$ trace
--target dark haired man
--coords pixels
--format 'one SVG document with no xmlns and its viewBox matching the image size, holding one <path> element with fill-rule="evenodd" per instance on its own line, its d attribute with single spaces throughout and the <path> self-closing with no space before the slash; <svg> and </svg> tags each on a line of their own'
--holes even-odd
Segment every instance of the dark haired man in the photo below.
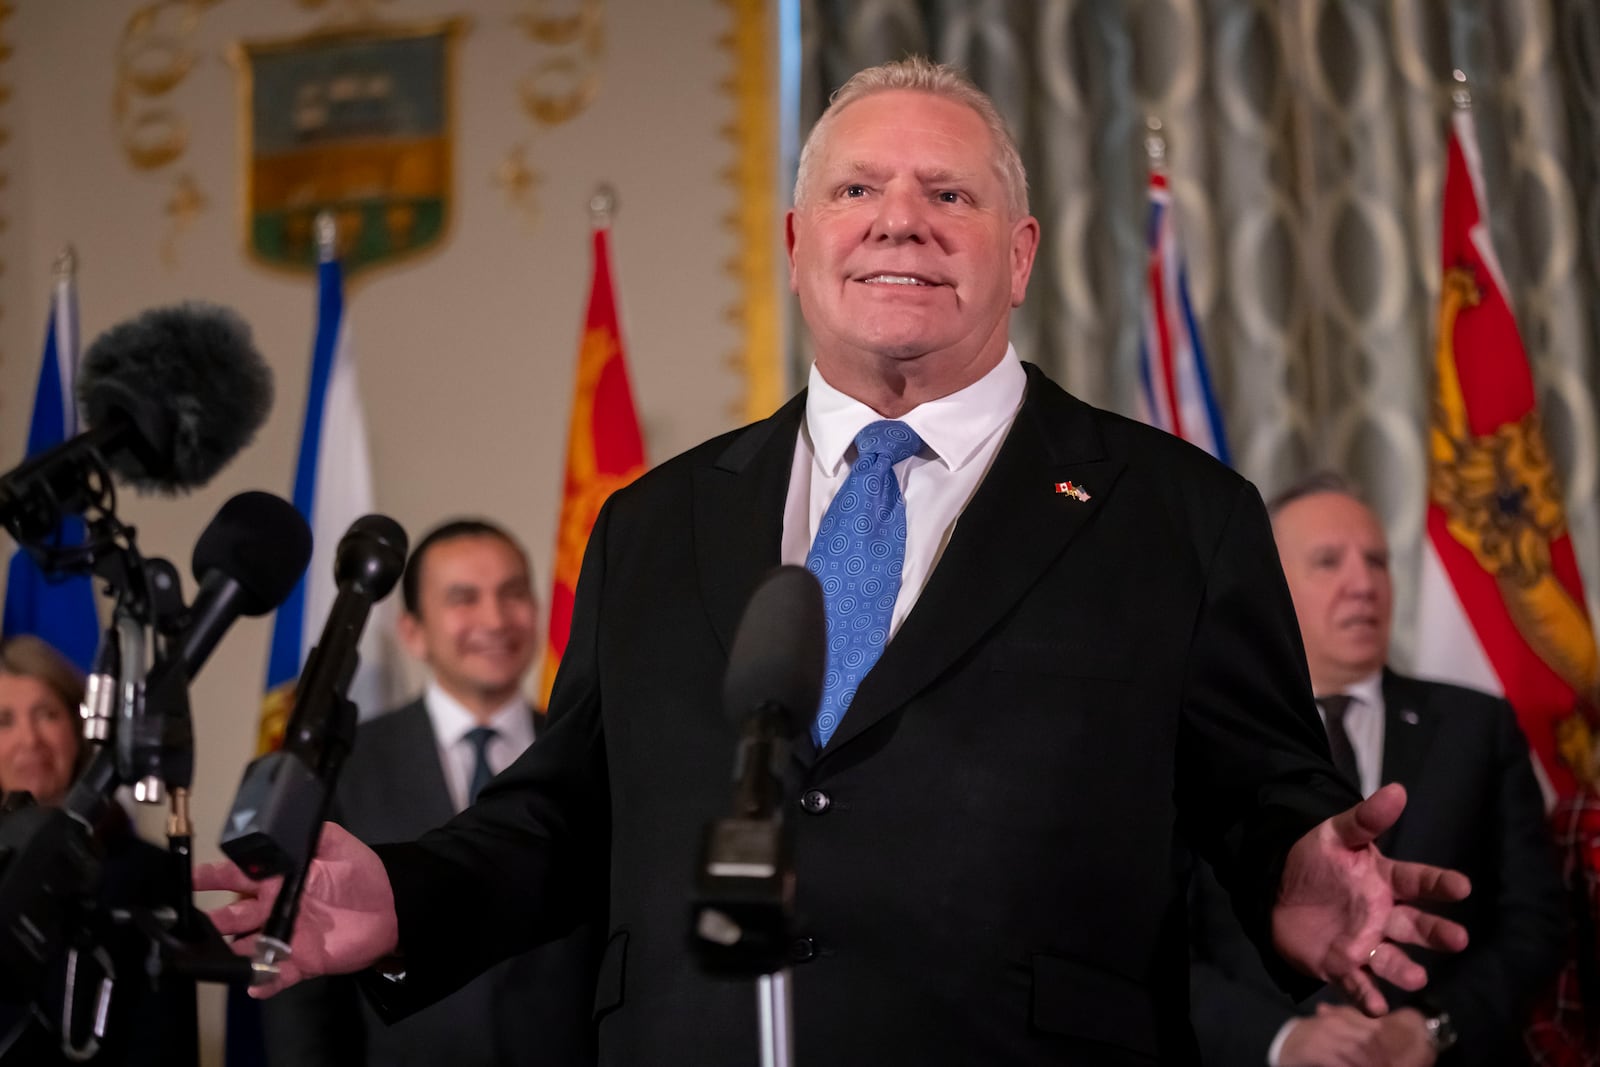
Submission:
<svg viewBox="0 0 1600 1067">
<path fill-rule="evenodd" d="M 433 528 L 414 548 L 402 580 L 401 640 L 410 654 L 428 666 L 431 678 L 421 698 L 364 724 L 340 782 L 335 820 L 368 843 L 414 838 L 466 808 L 481 787 L 531 745 L 544 716 L 529 706 L 521 688 L 538 646 L 537 601 L 525 551 L 505 530 L 481 519 L 458 519 Z M 307 982 L 264 1006 L 269 1058 L 276 1067 L 361 1064 L 388 1067 L 412 1063 L 449 1063 L 456 1067 L 509 1067 L 513 1064 L 569 1065 L 593 1060 L 590 997 L 593 982 L 587 932 L 580 933 L 502 963 L 443 1000 L 391 1027 L 378 1020 L 347 976 Z"/>
</svg>

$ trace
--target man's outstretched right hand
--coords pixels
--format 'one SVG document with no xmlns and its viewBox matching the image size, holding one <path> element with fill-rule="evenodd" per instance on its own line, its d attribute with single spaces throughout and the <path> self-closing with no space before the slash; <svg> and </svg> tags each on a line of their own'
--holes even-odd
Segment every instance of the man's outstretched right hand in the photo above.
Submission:
<svg viewBox="0 0 1600 1067">
<path fill-rule="evenodd" d="M 392 890 L 385 869 L 375 852 L 337 824 L 325 822 L 316 855 L 308 872 L 291 943 L 291 954 L 279 962 L 280 975 L 271 982 L 250 988 L 251 997 L 268 997 L 305 978 L 359 971 L 394 953 L 398 946 L 398 924 Z M 229 860 L 197 866 L 194 875 L 194 889 L 231 891 L 240 894 L 239 899 L 208 913 L 220 933 L 234 937 L 233 950 L 243 955 L 254 955 L 256 940 L 269 915 L 281 884 L 281 877 L 254 882 Z"/>
</svg>

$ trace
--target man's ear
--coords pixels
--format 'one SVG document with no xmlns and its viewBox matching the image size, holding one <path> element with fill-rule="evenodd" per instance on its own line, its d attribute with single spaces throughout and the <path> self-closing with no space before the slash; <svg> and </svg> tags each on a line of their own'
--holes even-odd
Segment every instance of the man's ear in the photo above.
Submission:
<svg viewBox="0 0 1600 1067">
<path fill-rule="evenodd" d="M 421 620 L 408 611 L 402 611 L 397 621 L 396 631 L 402 645 L 411 656 L 420 662 L 426 662 L 426 643 Z"/>
</svg>

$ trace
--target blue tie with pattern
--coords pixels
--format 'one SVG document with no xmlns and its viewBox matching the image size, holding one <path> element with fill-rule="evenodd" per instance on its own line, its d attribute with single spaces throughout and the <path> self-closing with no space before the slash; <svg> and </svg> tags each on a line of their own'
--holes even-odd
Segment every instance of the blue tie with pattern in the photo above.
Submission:
<svg viewBox="0 0 1600 1067">
<path fill-rule="evenodd" d="M 879 658 L 887 640 L 894 606 L 900 587 L 907 533 L 905 502 L 892 466 L 920 451 L 922 441 L 910 427 L 898 421 L 881 420 L 864 427 L 854 438 L 859 457 L 833 499 L 821 523 L 807 559 L 807 568 L 819 579 L 824 593 L 828 638 L 827 662 L 821 706 L 812 727 L 812 737 L 818 749 L 825 747 L 854 698 L 859 683 Z"/>
</svg>

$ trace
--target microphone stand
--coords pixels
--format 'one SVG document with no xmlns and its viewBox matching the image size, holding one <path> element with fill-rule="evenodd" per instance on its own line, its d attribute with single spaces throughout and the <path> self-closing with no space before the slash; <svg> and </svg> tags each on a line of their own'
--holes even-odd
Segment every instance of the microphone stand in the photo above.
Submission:
<svg viewBox="0 0 1600 1067">
<path fill-rule="evenodd" d="M 691 920 L 691 945 L 703 968 L 716 975 L 755 978 L 761 1067 L 793 1067 L 794 1037 L 788 956 L 793 924 L 795 881 L 792 836 L 782 814 L 780 773 L 788 754 L 788 743 L 781 731 L 782 713 L 764 707 L 749 718 L 739 749 L 733 817 L 714 820 L 705 829 Z"/>
</svg>

